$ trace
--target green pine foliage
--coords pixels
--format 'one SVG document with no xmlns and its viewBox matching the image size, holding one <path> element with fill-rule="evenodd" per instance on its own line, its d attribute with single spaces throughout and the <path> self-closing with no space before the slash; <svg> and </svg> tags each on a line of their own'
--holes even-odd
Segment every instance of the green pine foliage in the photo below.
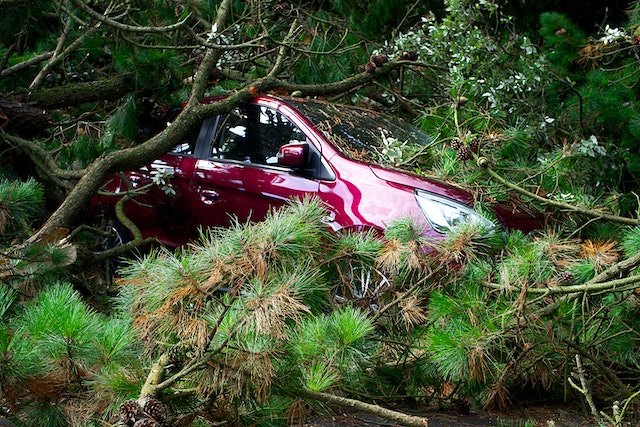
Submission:
<svg viewBox="0 0 640 427">
<path fill-rule="evenodd" d="M 295 377 L 300 378 L 301 384 L 281 384 L 282 388 L 289 389 L 301 386 L 313 391 L 325 391 L 333 387 L 340 382 L 358 383 L 353 379 L 362 374 L 361 370 L 365 368 L 367 361 L 375 347 L 367 340 L 375 330 L 373 325 L 365 312 L 353 307 L 344 307 L 327 316 L 316 316 L 305 320 L 295 327 L 289 343 L 290 358 L 281 366 L 287 370 L 283 373 L 288 378 Z"/>
<path fill-rule="evenodd" d="M 562 14 L 554 12 L 545 12 L 540 15 L 540 33 L 548 49 L 547 52 L 548 57 L 552 64 L 566 72 L 568 71 L 578 57 L 579 48 L 585 44 L 586 40 L 586 36 L 576 25 L 572 23 L 568 17 Z"/>
<path fill-rule="evenodd" d="M 621 246 L 626 256 L 629 257 L 633 256 L 640 252 L 640 227 L 634 227 L 626 231 L 623 237 L 621 242 Z"/>
<path fill-rule="evenodd" d="M 176 87 L 187 71 L 182 64 L 181 59 L 174 50 L 168 49 L 164 50 L 156 49 L 134 48 L 127 46 L 123 46 L 113 51 L 113 59 L 116 69 L 122 73 L 135 73 L 136 81 L 140 88 L 150 87 L 155 89 L 162 88 L 166 88 L 166 94 L 175 85 Z"/>
<path fill-rule="evenodd" d="M 103 138 L 103 145 L 109 146 L 113 144 L 114 139 L 119 137 L 125 139 L 125 141 L 130 142 L 135 138 L 139 125 L 138 117 L 139 113 L 136 102 L 136 99 L 134 95 L 128 97 L 124 103 L 107 121 L 105 134 Z"/>
<path fill-rule="evenodd" d="M 0 350 L 4 356 L 0 365 L 0 379 L 5 397 L 14 398 L 26 392 L 34 396 L 34 401 L 21 402 L 17 400 L 10 403 L 21 408 L 16 415 L 26 425 L 69 425 L 65 409 L 73 411 L 73 397 L 96 403 L 94 409 L 84 410 L 80 418 L 86 422 L 90 419 L 102 417 L 101 408 L 107 406 L 115 400 L 132 397 L 139 390 L 140 384 L 136 379 L 142 373 L 134 368 L 141 362 L 135 346 L 137 341 L 130 324 L 120 319 L 106 317 L 87 306 L 80 295 L 68 283 L 53 283 L 43 289 L 34 299 L 18 307 L 13 303 L 16 294 L 4 286 L 0 298 L 3 309 L 3 325 L 0 329 Z"/>
<path fill-rule="evenodd" d="M 43 211 L 44 205 L 44 190 L 41 184 L 32 179 L 22 182 L 14 180 L 8 180 L 0 178 L 0 236 L 11 231 L 23 231 L 27 230 L 31 222 L 37 218 Z"/>
</svg>

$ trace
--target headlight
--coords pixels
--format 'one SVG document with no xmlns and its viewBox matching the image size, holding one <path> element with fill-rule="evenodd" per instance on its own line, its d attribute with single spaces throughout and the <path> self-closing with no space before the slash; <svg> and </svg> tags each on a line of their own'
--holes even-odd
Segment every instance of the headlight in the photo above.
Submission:
<svg viewBox="0 0 640 427">
<path fill-rule="evenodd" d="M 494 227 L 493 223 L 468 207 L 453 200 L 424 191 L 416 190 L 416 200 L 427 220 L 433 229 L 441 233 L 445 233 L 457 225 L 466 222 L 472 222 L 477 223 L 489 229 Z"/>
</svg>

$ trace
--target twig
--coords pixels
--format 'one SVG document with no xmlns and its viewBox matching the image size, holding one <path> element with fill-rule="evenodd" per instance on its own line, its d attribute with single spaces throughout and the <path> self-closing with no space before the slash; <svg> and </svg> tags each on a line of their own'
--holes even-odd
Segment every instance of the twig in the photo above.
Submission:
<svg viewBox="0 0 640 427">
<path fill-rule="evenodd" d="M 582 394 L 585 398 L 597 423 L 602 426 L 602 419 L 596 407 L 587 381 L 585 376 L 585 372 L 583 368 L 580 356 L 576 353 L 575 358 L 577 369 L 576 375 L 580 381 L 580 387 L 575 383 L 571 377 L 568 380 L 572 387 Z"/>
<path fill-rule="evenodd" d="M 58 54 L 54 53 L 50 60 L 43 68 L 40 72 L 38 76 L 43 76 L 65 59 L 68 55 L 79 47 L 87 37 L 97 32 L 98 28 L 99 27 L 95 26 L 84 32 L 72 43 L 68 47 Z M 43 79 L 39 79 L 32 82 L 29 88 L 32 89 L 36 89 L 39 85 Z"/>
<path fill-rule="evenodd" d="M 637 275 L 624 278 L 602 282 L 595 282 L 594 279 L 581 285 L 560 286 L 544 288 L 528 288 L 526 292 L 533 294 L 555 295 L 560 294 L 591 293 L 603 291 L 607 290 L 612 291 L 619 291 L 628 290 L 636 286 L 629 286 L 640 282 L 640 275 Z M 504 286 L 497 283 L 485 282 L 484 285 L 494 289 L 509 291 L 519 291 L 521 288 L 514 286 Z"/>
<path fill-rule="evenodd" d="M 604 373 L 623 393 L 629 393 L 629 388 L 620 379 L 597 358 L 585 352 L 582 348 L 572 341 L 566 339 L 561 340 L 569 346 L 585 357 L 586 357 L 594 363 L 598 369 Z"/>
<path fill-rule="evenodd" d="M 24 149 L 29 156 L 34 159 L 33 154 L 37 153 L 45 161 L 48 172 L 63 179 L 80 179 L 84 174 L 86 170 L 68 170 L 60 168 L 48 151 L 38 144 L 33 142 L 7 133 L 1 130 L 0 134 L 0 138 L 4 139 L 10 143 L 10 144 L 19 146 Z"/>
</svg>

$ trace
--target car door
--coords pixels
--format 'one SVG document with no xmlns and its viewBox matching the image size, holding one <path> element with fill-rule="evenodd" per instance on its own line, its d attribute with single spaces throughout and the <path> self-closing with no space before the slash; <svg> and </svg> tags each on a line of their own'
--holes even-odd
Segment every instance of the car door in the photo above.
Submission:
<svg viewBox="0 0 640 427">
<path fill-rule="evenodd" d="M 275 107 L 263 105 L 247 105 L 227 115 L 217 117 L 209 133 L 211 139 L 206 145 L 208 153 L 196 163 L 191 189 L 192 201 L 191 207 L 193 215 L 198 223 L 208 226 L 228 225 L 233 217 L 242 222 L 249 220 L 258 221 L 263 219 L 270 208 L 282 206 L 292 198 L 301 198 L 308 194 L 317 194 L 319 184 L 310 172 L 278 166 L 277 153 L 280 146 L 292 142 L 305 142 L 307 138 L 303 131 Z"/>
<path fill-rule="evenodd" d="M 196 148 L 198 139 L 203 137 L 202 132 L 203 126 L 194 126 L 172 150 L 154 161 L 150 164 L 128 173 L 126 179 L 121 184 L 122 190 L 136 190 L 141 192 L 125 205 L 125 213 L 139 228 L 144 237 L 155 237 L 164 244 L 171 246 L 176 246 L 185 243 L 195 235 L 196 225 L 188 207 L 191 189 L 191 182 L 197 160 Z"/>
</svg>

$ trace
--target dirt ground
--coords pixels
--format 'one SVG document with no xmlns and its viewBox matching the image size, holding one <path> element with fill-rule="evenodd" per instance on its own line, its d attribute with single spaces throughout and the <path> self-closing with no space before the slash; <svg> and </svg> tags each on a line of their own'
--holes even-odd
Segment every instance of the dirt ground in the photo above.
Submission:
<svg viewBox="0 0 640 427">
<path fill-rule="evenodd" d="M 472 411 L 468 414 L 456 413 L 452 411 L 442 412 L 421 412 L 417 410 L 403 410 L 403 412 L 427 418 L 429 427 L 451 427 L 455 426 L 466 427 L 485 426 L 508 427 L 542 427 L 553 426 L 558 427 L 571 426 L 584 427 L 597 425 L 590 416 L 581 412 L 580 407 L 563 404 L 548 404 L 542 405 L 529 406 L 507 412 L 476 412 Z M 359 412 L 350 413 L 336 412 L 336 414 L 310 417 L 304 425 L 306 427 L 336 427 L 340 426 L 351 427 L 394 427 L 400 425 L 382 418 Z"/>
</svg>

